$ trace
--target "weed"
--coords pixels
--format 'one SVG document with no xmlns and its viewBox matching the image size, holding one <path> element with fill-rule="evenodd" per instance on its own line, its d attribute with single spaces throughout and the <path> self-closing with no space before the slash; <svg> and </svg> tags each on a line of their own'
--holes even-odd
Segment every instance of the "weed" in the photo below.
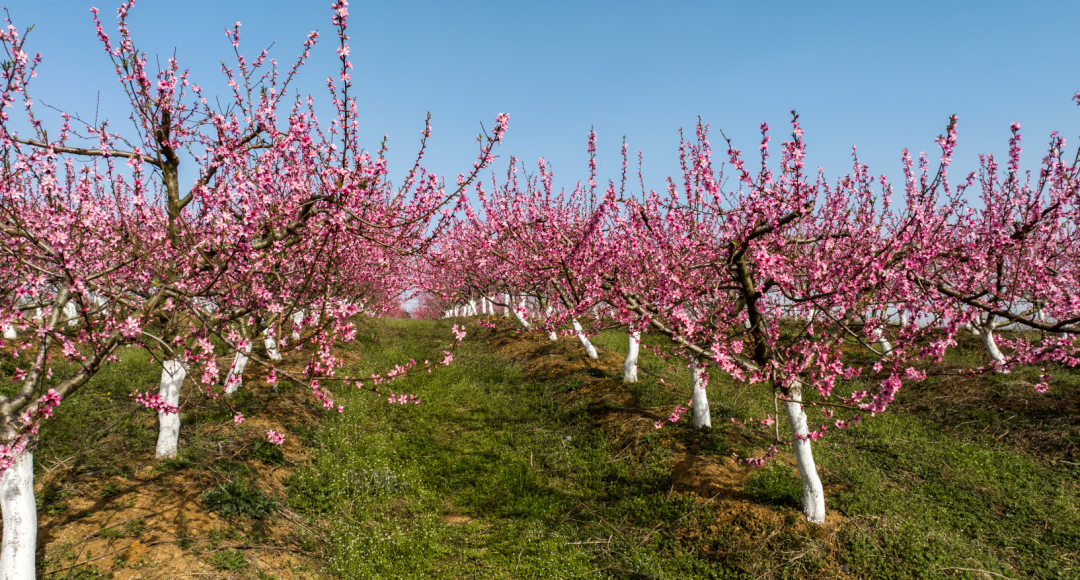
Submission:
<svg viewBox="0 0 1080 580">
<path fill-rule="evenodd" d="M 113 571 L 102 570 L 98 567 L 93 565 L 86 565 L 77 567 L 62 573 L 56 573 L 45 575 L 45 580 L 102 580 L 115 578 Z"/>
<path fill-rule="evenodd" d="M 110 482 L 105 485 L 102 488 L 99 492 L 99 495 L 104 498 L 112 497 L 117 495 L 121 492 L 121 488 L 119 484 L 115 482 Z"/>
<path fill-rule="evenodd" d="M 189 534 L 181 532 L 178 539 L 174 544 L 182 550 L 189 550 L 195 545 L 195 541 L 191 538 Z"/>
<path fill-rule="evenodd" d="M 254 448 L 250 455 L 253 458 L 268 464 L 280 465 L 285 463 L 285 457 L 281 446 L 273 444 L 268 441 L 260 439 L 256 441 Z"/>
<path fill-rule="evenodd" d="M 261 490 L 242 480 L 236 480 L 208 491 L 204 493 L 202 499 L 210 511 L 215 511 L 225 517 L 240 516 L 255 519 L 267 517 L 276 507 L 276 502 Z"/>
<path fill-rule="evenodd" d="M 744 487 L 746 493 L 759 502 L 772 505 L 798 507 L 802 505 L 802 488 L 800 480 L 797 474 L 793 473 L 791 467 L 770 463 L 754 472 L 747 481 Z"/>
<path fill-rule="evenodd" d="M 230 549 L 216 552 L 207 559 L 208 563 L 218 570 L 235 572 L 239 572 L 249 565 L 244 554 L 238 550 Z"/>
<path fill-rule="evenodd" d="M 165 459 L 159 462 L 157 466 L 159 470 L 163 471 L 172 470 L 184 470 L 192 467 L 193 463 L 186 455 L 178 455 L 175 457 Z"/>
<path fill-rule="evenodd" d="M 138 518 L 125 523 L 121 526 L 112 526 L 101 529 L 99 535 L 104 538 L 114 538 L 137 537 L 143 533 L 144 529 L 144 518 Z"/>
</svg>

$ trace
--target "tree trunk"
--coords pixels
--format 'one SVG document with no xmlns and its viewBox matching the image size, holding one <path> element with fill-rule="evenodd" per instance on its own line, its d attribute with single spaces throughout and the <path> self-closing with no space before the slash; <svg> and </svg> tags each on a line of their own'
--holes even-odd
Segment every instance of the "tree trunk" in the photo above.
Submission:
<svg viewBox="0 0 1080 580">
<path fill-rule="evenodd" d="M 697 360 L 691 362 L 691 377 L 693 420 L 693 425 L 695 429 L 700 429 L 704 427 L 711 427 L 711 417 L 707 395 L 707 379 L 705 375 L 704 367 L 698 365 Z"/>
<path fill-rule="evenodd" d="M 875 328 L 872 332 L 875 341 L 879 346 L 882 354 L 887 355 L 891 352 L 893 348 L 890 341 L 887 338 L 881 328 Z"/>
<path fill-rule="evenodd" d="M 503 318 L 510 318 L 510 311 L 512 308 L 512 299 L 510 294 L 506 292 L 505 297 L 505 305 L 503 311 Z"/>
<path fill-rule="evenodd" d="M 634 383 L 638 381 L 637 373 L 638 367 L 637 363 L 639 355 L 640 336 L 640 332 L 628 332 L 628 352 L 624 364 L 624 382 L 629 383 Z"/>
<path fill-rule="evenodd" d="M 2 548 L 0 546 L 0 580 L 33 580 L 35 576 L 35 560 L 37 532 L 37 510 L 34 493 L 33 464 L 33 452 L 28 448 L 17 456 L 12 464 L 0 477 L 0 508 L 3 518 Z"/>
<path fill-rule="evenodd" d="M 238 390 L 243 385 L 243 373 L 249 358 L 247 355 L 251 350 L 251 344 L 249 343 L 242 349 L 238 349 L 232 366 L 225 381 L 225 394 L 230 395 Z"/>
<path fill-rule="evenodd" d="M 156 459 L 174 458 L 177 454 L 180 425 L 179 408 L 176 413 L 167 413 L 159 410 L 159 436 L 157 441 L 156 454 Z M 179 402 L 181 386 L 186 376 L 186 370 L 180 360 L 168 360 L 164 362 L 159 393 L 163 401 L 170 405 L 179 407 Z"/>
<path fill-rule="evenodd" d="M 13 339 L 17 339 L 18 337 L 15 327 L 12 325 L 6 325 L 4 328 L 3 337 L 10 340 Z"/>
<path fill-rule="evenodd" d="M 785 401 L 785 409 L 793 435 L 793 449 L 796 459 L 803 490 L 804 514 L 807 520 L 813 523 L 820 524 L 824 523 L 825 517 L 824 492 L 820 479 L 817 472 L 808 435 L 807 418 L 801 403 L 801 388 L 797 384 L 788 390 L 788 397 L 791 401 Z"/>
<path fill-rule="evenodd" d="M 277 348 L 276 340 L 272 338 L 266 338 L 264 341 L 264 345 L 267 352 L 267 356 L 274 361 L 281 361 L 282 358 Z"/>
<path fill-rule="evenodd" d="M 68 320 L 67 324 L 70 328 L 70 326 L 74 326 L 78 324 L 76 305 L 73 301 L 69 301 L 64 305 L 63 312 L 66 319 Z"/>
<path fill-rule="evenodd" d="M 598 355 L 596 350 L 587 336 L 583 333 L 583 329 L 578 321 L 574 318 L 572 325 L 578 337 L 585 349 L 590 359 L 598 360 Z"/>
<path fill-rule="evenodd" d="M 1008 374 L 1009 370 L 1000 367 L 1005 363 L 1006 359 L 997 346 L 993 334 L 993 330 L 980 326 L 978 329 L 978 333 L 988 351 L 996 369 L 1003 374 Z"/>
<path fill-rule="evenodd" d="M 551 317 L 553 310 L 553 306 L 549 303 L 545 308 L 545 314 L 547 318 Z M 558 337 L 557 333 L 553 330 L 548 332 L 548 336 L 549 340 L 553 341 L 557 341 Z"/>
<path fill-rule="evenodd" d="M 303 310 L 292 313 L 291 319 L 293 323 L 292 337 L 293 341 L 301 339 L 301 329 L 304 317 Z"/>
<path fill-rule="evenodd" d="M 512 308 L 513 314 L 517 321 L 523 328 L 527 330 L 531 328 L 531 324 L 526 320 L 523 314 L 525 307 L 525 300 L 526 299 L 522 298 L 520 308 Z"/>
</svg>

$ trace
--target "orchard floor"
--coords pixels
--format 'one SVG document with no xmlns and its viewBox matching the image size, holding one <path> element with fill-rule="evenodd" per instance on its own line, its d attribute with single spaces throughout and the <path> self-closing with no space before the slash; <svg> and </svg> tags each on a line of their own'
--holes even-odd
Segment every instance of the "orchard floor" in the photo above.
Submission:
<svg viewBox="0 0 1080 580">
<path fill-rule="evenodd" d="M 300 387 L 273 394 L 253 369 L 242 394 L 230 401 L 186 398 L 179 460 L 153 462 L 154 417 L 133 407 L 126 393 L 155 386 L 158 373 L 136 352 L 59 408 L 37 452 L 41 576 L 55 578 L 509 578 L 619 578 L 1080 578 L 1080 374 L 1055 367 L 1052 391 L 1040 396 L 1031 390 L 1038 369 L 1022 369 L 1007 376 L 964 377 L 956 369 L 981 365 L 979 344 L 963 344 L 921 385 L 904 390 L 891 411 L 818 441 L 814 451 L 826 489 L 827 523 L 816 527 L 801 520 L 799 483 L 786 447 L 768 467 L 752 470 L 731 460 L 760 453 L 774 441 L 773 429 L 759 424 L 772 409 L 771 393 L 714 375 L 709 386 L 713 428 L 698 433 L 689 427 L 689 416 L 658 430 L 652 426 L 689 398 L 687 368 L 643 352 L 639 384 L 620 382 L 625 333 L 607 330 L 595 339 L 602 359 L 591 362 L 575 339 L 519 333 L 499 318 L 496 331 L 469 321 L 469 333 L 450 366 L 401 379 L 387 387 L 421 396 L 422 405 L 399 406 L 361 391 L 336 388 L 344 414 L 323 412 Z M 366 321 L 356 341 L 338 349 L 355 373 L 381 372 L 410 358 L 442 360 L 452 321 Z M 204 493 L 232 482 L 227 496 L 239 512 L 258 507 L 260 489 L 277 505 L 266 518 L 213 513 Z M 271 427 L 289 435 L 282 457 L 257 441 Z M 249 418 L 239 427 L 228 421 L 236 409 Z"/>
</svg>

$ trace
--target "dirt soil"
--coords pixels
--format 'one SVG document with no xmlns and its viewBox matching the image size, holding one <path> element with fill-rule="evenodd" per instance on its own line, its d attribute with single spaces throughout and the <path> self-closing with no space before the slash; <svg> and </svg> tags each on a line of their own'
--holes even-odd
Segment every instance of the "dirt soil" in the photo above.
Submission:
<svg viewBox="0 0 1080 580">
<path fill-rule="evenodd" d="M 306 451 L 296 437 L 287 437 L 283 447 L 284 463 L 276 466 L 248 458 L 248 450 L 270 430 L 286 431 L 290 427 L 314 422 L 318 414 L 304 404 L 308 394 L 298 389 L 274 396 L 274 404 L 262 408 L 238 426 L 233 424 L 200 424 L 182 427 L 181 447 L 192 435 L 189 429 L 197 429 L 200 440 L 227 431 L 228 441 L 209 451 L 209 457 L 185 469 L 169 469 L 148 450 L 134 460 L 143 467 L 127 477 L 92 472 L 81 475 L 62 463 L 52 465 L 34 484 L 39 498 L 48 487 L 62 495 L 65 508 L 52 515 L 48 509 L 39 511 L 38 560 L 44 562 L 43 577 L 72 573 L 77 568 L 113 576 L 117 580 L 237 577 L 274 577 L 281 580 L 320 578 L 320 542 L 310 540 L 324 536 L 320 530 L 282 505 L 286 492 L 284 482 L 306 458 Z M 201 494 L 231 478 L 215 469 L 215 463 L 241 461 L 256 473 L 257 486 L 277 500 L 278 508 L 268 519 L 226 518 L 208 511 Z M 263 373 L 250 364 L 244 378 L 246 388 L 257 385 L 264 389 Z M 189 383 L 184 390 L 190 393 L 195 389 Z M 144 420 L 157 425 L 153 416 Z M 287 358 L 283 368 L 291 367 Z"/>
</svg>

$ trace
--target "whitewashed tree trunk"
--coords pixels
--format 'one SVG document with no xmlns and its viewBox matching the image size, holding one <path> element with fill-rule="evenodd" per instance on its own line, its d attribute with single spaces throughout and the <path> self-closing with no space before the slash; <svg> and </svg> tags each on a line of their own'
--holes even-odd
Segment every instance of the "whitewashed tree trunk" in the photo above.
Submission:
<svg viewBox="0 0 1080 580">
<path fill-rule="evenodd" d="M 793 449 L 796 459 L 803 490 L 804 514 L 807 520 L 813 523 L 820 524 L 824 523 L 825 517 L 824 492 L 820 479 L 817 472 L 808 435 L 807 418 L 801 403 L 801 388 L 796 384 L 789 391 L 789 401 L 785 402 L 785 408 L 791 430 L 793 434 Z"/>
<path fill-rule="evenodd" d="M 281 355 L 277 348 L 277 344 L 275 339 L 271 338 L 264 338 L 264 345 L 268 356 L 271 360 L 276 361 L 281 361 L 282 359 Z"/>
<path fill-rule="evenodd" d="M 900 314 L 900 322 L 901 326 L 908 326 L 909 322 L 909 318 L 907 312 L 905 311 L 901 311 Z"/>
<path fill-rule="evenodd" d="M 475 316 L 478 315 L 477 305 L 477 301 L 475 300 L 470 300 L 468 305 L 469 311 L 469 315 Z"/>
<path fill-rule="evenodd" d="M 225 380 L 225 394 L 230 395 L 238 390 L 243 385 L 243 373 L 249 359 L 248 354 L 251 350 L 251 344 L 247 343 L 243 349 L 238 349 L 232 366 Z"/>
<path fill-rule="evenodd" d="M 999 349 L 994 338 L 993 329 L 980 326 L 978 329 L 978 333 L 996 367 L 998 368 L 1005 363 L 1006 359 Z M 1006 369 L 1002 369 L 997 371 L 1005 375 L 1010 372 Z"/>
<path fill-rule="evenodd" d="M 516 309 L 513 309 L 513 314 L 518 323 L 525 329 L 530 329 L 531 325 L 524 317 L 520 311 Z"/>
<path fill-rule="evenodd" d="M 693 425 L 695 429 L 700 429 L 704 427 L 711 427 L 711 417 L 707 395 L 707 382 L 704 367 L 698 365 L 696 361 L 691 361 L 691 385 L 692 393 Z"/>
<path fill-rule="evenodd" d="M 64 316 L 68 321 L 67 323 L 69 327 L 74 326 L 78 324 L 76 304 L 72 301 L 68 301 L 64 306 L 63 310 Z"/>
<path fill-rule="evenodd" d="M 890 341 L 887 338 L 879 326 L 872 331 L 872 335 L 882 354 L 887 355 L 891 352 L 893 348 Z"/>
<path fill-rule="evenodd" d="M 510 294 L 506 292 L 505 297 L 505 302 L 506 306 L 504 306 L 503 311 L 503 318 L 510 318 L 510 311 L 512 308 L 512 299 Z"/>
<path fill-rule="evenodd" d="M 33 452 L 29 448 L 16 457 L 13 463 L 0 478 L 0 508 L 3 518 L 2 548 L 0 546 L 0 580 L 33 580 L 35 576 L 35 561 L 37 528 L 37 509 L 34 496 L 33 461 Z"/>
<path fill-rule="evenodd" d="M 292 338 L 294 340 L 299 340 L 301 337 L 301 326 L 303 322 L 304 316 L 303 310 L 295 312 L 291 315 L 291 319 L 293 323 Z"/>
<path fill-rule="evenodd" d="M 572 324 L 577 336 L 591 359 L 598 359 L 598 355 L 596 350 L 587 336 L 585 335 L 581 326 L 577 319 L 573 319 Z"/>
<path fill-rule="evenodd" d="M 18 337 L 15 327 L 12 325 L 5 325 L 3 329 L 3 337 L 6 339 L 17 339 Z"/>
<path fill-rule="evenodd" d="M 549 303 L 545 309 L 545 315 L 549 318 L 551 317 L 554 307 Z M 549 340 L 553 341 L 557 341 L 558 337 L 557 333 L 553 330 L 548 333 Z"/>
<path fill-rule="evenodd" d="M 526 304 L 526 299 L 522 297 L 519 308 L 512 308 L 513 314 L 517 321 L 523 328 L 527 330 L 531 328 L 531 325 L 528 321 L 524 316 Z"/>
<path fill-rule="evenodd" d="M 155 455 L 157 459 L 173 458 L 177 455 L 180 426 L 179 412 L 175 413 L 167 413 L 159 411 L 159 434 Z M 179 402 L 181 386 L 186 376 L 186 370 L 180 360 L 166 360 L 163 365 L 159 394 L 165 403 L 179 408 Z"/>
<path fill-rule="evenodd" d="M 638 379 L 637 375 L 640 339 L 640 332 L 628 332 L 628 352 L 624 364 L 624 382 L 629 383 L 635 383 Z"/>
</svg>

